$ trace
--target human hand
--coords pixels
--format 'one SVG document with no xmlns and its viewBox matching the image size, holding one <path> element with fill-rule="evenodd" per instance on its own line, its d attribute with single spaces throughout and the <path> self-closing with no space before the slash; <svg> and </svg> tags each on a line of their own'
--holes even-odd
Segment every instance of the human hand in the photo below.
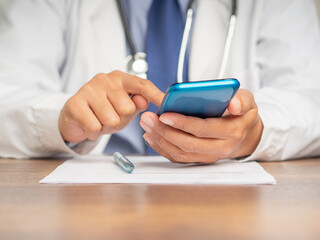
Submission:
<svg viewBox="0 0 320 240">
<path fill-rule="evenodd" d="M 164 113 L 159 118 L 156 114 L 149 112 L 142 113 L 140 124 L 145 131 L 144 138 L 153 149 L 173 162 L 186 163 L 196 162 L 201 163 L 212 163 L 218 160 L 226 158 L 234 158 L 246 156 L 252 154 L 260 140 L 263 129 L 263 124 L 258 112 L 257 106 L 254 100 L 252 93 L 248 90 L 240 89 L 230 103 L 224 115 L 220 118 L 210 118 L 204 119 L 182 115 L 177 113 Z"/>
<path fill-rule="evenodd" d="M 78 143 L 86 139 L 94 140 L 103 134 L 112 134 L 124 128 L 130 121 L 136 117 L 138 113 L 147 109 L 149 101 L 159 106 L 164 96 L 164 95 L 151 81 L 144 79 L 118 71 L 114 71 L 108 74 L 99 73 L 87 83 L 74 95 L 67 101 L 60 113 L 59 120 L 59 129 L 62 136 L 65 141 Z"/>
</svg>

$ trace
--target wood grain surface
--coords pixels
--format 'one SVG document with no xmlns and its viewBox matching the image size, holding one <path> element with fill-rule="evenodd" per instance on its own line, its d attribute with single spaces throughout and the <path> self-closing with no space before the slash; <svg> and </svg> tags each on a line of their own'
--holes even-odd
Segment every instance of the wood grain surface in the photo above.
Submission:
<svg viewBox="0 0 320 240">
<path fill-rule="evenodd" d="M 278 162 L 265 162 L 260 164 L 277 179 L 277 185 L 245 185 L 241 186 L 215 185 L 162 185 L 140 184 L 40 184 L 38 182 L 56 168 L 64 160 L 26 160 L 0 159 L 0 239 L 156 239 L 291 239 L 320 239 L 320 158 Z"/>
</svg>

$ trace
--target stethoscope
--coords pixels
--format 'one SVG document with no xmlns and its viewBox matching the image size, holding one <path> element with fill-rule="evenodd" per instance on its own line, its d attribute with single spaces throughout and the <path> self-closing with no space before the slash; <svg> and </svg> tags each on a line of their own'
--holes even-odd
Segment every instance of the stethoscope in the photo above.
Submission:
<svg viewBox="0 0 320 240">
<path fill-rule="evenodd" d="M 124 11 L 123 5 L 121 0 L 117 0 L 117 3 L 121 19 L 125 32 L 128 41 L 132 56 L 128 58 L 127 67 L 127 72 L 138 76 L 143 78 L 147 78 L 148 64 L 146 60 L 146 53 L 142 52 L 137 52 L 132 37 L 128 22 L 126 15 Z M 195 5 L 196 0 L 189 0 L 187 9 L 186 20 L 180 49 L 178 65 L 177 74 L 177 83 L 183 83 L 183 70 L 188 42 L 192 25 L 194 13 Z M 233 36 L 234 35 L 237 16 L 236 17 L 237 5 L 237 0 L 232 0 L 232 9 L 231 14 L 229 20 L 229 24 L 223 54 L 222 60 L 218 76 L 218 78 L 223 78 L 225 74 L 230 52 Z"/>
</svg>

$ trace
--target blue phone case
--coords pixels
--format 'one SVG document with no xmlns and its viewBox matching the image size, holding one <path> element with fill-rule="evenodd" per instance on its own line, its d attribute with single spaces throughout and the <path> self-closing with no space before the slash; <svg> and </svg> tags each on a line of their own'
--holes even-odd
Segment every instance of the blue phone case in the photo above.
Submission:
<svg viewBox="0 0 320 240">
<path fill-rule="evenodd" d="M 240 82 L 236 79 L 220 79 L 218 80 L 214 80 L 180 83 L 173 84 L 167 89 L 166 94 L 160 107 L 157 114 L 160 115 L 166 112 L 175 112 L 189 116 L 193 116 L 202 118 L 217 117 L 221 117 L 228 106 L 230 101 L 240 87 Z"/>
</svg>

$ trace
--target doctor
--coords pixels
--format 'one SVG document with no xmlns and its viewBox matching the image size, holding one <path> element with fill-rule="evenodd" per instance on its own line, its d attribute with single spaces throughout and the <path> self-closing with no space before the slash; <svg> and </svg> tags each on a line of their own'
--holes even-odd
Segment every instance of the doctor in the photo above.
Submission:
<svg viewBox="0 0 320 240">
<path fill-rule="evenodd" d="M 148 111 L 142 114 L 140 120 L 136 117 L 148 107 L 149 102 L 159 106 L 164 94 L 159 82 L 154 83 L 126 73 L 130 47 L 126 46 L 126 37 L 117 6 L 115 1 L 7 1 L 0 2 L 0 117 L 1 121 L 0 152 L 1 157 L 39 157 L 52 156 L 60 153 L 81 154 L 93 152 L 111 152 L 115 149 L 123 148 L 130 152 L 142 153 L 146 151 L 142 136 L 155 151 L 175 162 L 212 162 L 224 158 L 242 158 L 246 160 L 280 160 L 320 155 L 320 113 L 317 109 L 320 103 L 319 36 L 316 13 L 312 1 L 299 0 L 289 1 L 238 1 L 238 20 L 224 77 L 238 77 L 242 87 L 230 104 L 224 117 L 217 119 L 200 119 L 172 113 L 160 116 Z M 200 0 L 197 6 L 190 43 L 187 50 L 187 76 L 188 81 L 217 78 L 223 54 L 232 4 L 229 0 L 222 1 Z M 148 13 L 154 8 L 152 1 L 123 1 L 137 49 L 142 52 L 147 51 L 148 64 L 158 57 L 150 58 L 153 47 L 147 23 L 153 15 Z M 172 78 L 172 64 L 166 65 L 164 58 L 159 67 L 166 67 L 159 79 Z M 183 0 L 171 0 L 176 3 L 184 18 L 188 2 Z M 138 121 L 145 132 L 138 125 Z"/>
</svg>

